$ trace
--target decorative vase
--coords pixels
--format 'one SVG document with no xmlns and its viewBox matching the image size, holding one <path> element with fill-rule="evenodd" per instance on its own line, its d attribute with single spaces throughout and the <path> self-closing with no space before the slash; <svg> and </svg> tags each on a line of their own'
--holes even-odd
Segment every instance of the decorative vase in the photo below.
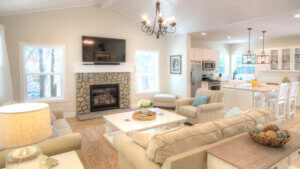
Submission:
<svg viewBox="0 0 300 169">
<path fill-rule="evenodd" d="M 147 114 L 148 108 L 143 108 L 141 109 L 140 109 L 143 115 L 146 116 L 147 116 Z"/>
</svg>

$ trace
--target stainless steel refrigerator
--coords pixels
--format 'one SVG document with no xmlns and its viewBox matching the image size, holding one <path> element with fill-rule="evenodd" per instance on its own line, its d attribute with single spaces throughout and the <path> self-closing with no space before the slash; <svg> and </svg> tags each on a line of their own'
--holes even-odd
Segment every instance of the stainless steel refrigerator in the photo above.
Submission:
<svg viewBox="0 0 300 169">
<path fill-rule="evenodd" d="M 192 62 L 191 67 L 191 96 L 194 97 L 197 89 L 201 87 L 202 75 L 202 68 L 200 60 L 199 62 Z"/>
</svg>

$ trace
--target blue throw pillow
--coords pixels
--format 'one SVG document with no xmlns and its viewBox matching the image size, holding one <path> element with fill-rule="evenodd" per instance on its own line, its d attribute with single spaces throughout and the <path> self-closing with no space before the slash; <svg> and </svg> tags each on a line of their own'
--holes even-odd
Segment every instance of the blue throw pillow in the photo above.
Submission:
<svg viewBox="0 0 300 169">
<path fill-rule="evenodd" d="M 197 106 L 207 104 L 210 97 L 211 96 L 199 96 L 197 93 L 194 99 L 194 101 L 192 105 L 193 106 Z"/>
<path fill-rule="evenodd" d="M 226 115 L 225 114 L 224 118 L 227 118 L 235 116 L 241 114 L 242 112 L 239 108 L 235 107 L 232 108 L 232 109 L 228 111 Z"/>
</svg>

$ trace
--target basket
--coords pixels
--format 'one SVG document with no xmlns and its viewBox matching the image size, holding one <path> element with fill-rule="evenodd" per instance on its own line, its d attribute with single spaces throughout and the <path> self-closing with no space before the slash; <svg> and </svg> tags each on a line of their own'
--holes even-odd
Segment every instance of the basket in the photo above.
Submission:
<svg viewBox="0 0 300 169">
<path fill-rule="evenodd" d="M 285 144 L 289 141 L 290 141 L 291 137 L 290 133 L 286 130 L 287 138 L 269 138 L 265 136 L 261 136 L 252 132 L 253 131 L 249 130 L 248 126 L 246 126 L 246 129 L 248 133 L 254 141 L 260 144 L 272 147 L 279 147 Z"/>
<path fill-rule="evenodd" d="M 149 110 L 148 109 L 146 114 L 141 111 L 136 111 L 132 114 L 132 118 L 135 120 L 146 121 L 154 120 L 156 119 L 157 113 L 153 111 Z"/>
</svg>

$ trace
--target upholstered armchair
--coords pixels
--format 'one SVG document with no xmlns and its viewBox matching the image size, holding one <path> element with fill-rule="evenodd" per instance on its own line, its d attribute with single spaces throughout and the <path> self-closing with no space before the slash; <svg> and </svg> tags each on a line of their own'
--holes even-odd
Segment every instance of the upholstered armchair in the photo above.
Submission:
<svg viewBox="0 0 300 169">
<path fill-rule="evenodd" d="M 176 112 L 179 114 L 184 116 L 188 118 L 188 122 L 192 124 L 204 123 L 205 122 L 217 120 L 221 117 L 221 113 L 224 107 L 224 105 L 222 102 L 224 93 L 221 91 L 202 89 L 204 88 L 201 88 L 197 89 L 196 93 L 201 96 L 210 96 L 209 101 L 208 99 L 208 104 L 202 105 L 196 107 L 192 106 L 194 99 L 195 98 L 181 99 L 177 100 L 176 103 Z"/>
</svg>

